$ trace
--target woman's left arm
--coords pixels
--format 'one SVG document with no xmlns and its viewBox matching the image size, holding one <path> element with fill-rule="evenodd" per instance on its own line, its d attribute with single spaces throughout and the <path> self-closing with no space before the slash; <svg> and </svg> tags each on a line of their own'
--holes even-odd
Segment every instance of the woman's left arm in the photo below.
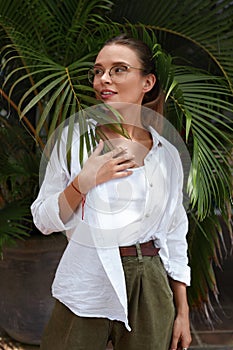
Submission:
<svg viewBox="0 0 233 350">
<path fill-rule="evenodd" d="M 176 311 L 176 315 L 173 328 L 173 332 L 171 344 L 170 349 L 173 350 L 188 348 L 191 342 L 191 337 L 189 319 L 189 308 L 187 300 L 186 287 L 184 283 L 170 279 L 170 284 L 173 292 Z"/>
<path fill-rule="evenodd" d="M 183 170 L 181 160 L 178 153 L 176 153 L 176 160 L 174 164 L 173 177 L 176 181 L 173 194 L 175 198 L 177 194 L 177 200 L 175 207 L 171 224 L 168 231 L 167 239 L 167 243 L 169 254 L 169 270 L 168 272 L 170 284 L 173 292 L 176 314 L 174 323 L 170 349 L 173 350 L 181 350 L 189 347 L 191 340 L 189 316 L 189 310 L 186 287 L 190 284 L 190 270 L 188 263 L 187 249 L 188 249 L 186 237 L 188 230 L 188 219 L 183 203 Z M 175 174 L 175 168 L 177 171 Z M 177 177 L 174 177 L 176 173 Z"/>
</svg>

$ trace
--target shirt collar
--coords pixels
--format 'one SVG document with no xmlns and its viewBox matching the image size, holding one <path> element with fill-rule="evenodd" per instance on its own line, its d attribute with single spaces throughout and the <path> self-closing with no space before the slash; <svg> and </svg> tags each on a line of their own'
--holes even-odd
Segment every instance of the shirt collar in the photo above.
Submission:
<svg viewBox="0 0 233 350">
<path fill-rule="evenodd" d="M 148 128 L 152 136 L 153 142 L 152 150 L 153 150 L 158 147 L 161 147 L 163 143 L 162 142 L 162 138 L 160 134 L 159 136 L 159 133 L 151 126 L 148 127 Z"/>
</svg>

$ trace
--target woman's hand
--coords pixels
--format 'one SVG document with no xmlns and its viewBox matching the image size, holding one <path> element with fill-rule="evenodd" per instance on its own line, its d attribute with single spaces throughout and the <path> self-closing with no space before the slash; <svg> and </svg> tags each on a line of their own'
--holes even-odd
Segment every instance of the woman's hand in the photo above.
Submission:
<svg viewBox="0 0 233 350">
<path fill-rule="evenodd" d="M 95 186 L 113 179 L 125 177 L 131 175 L 133 171 L 127 170 L 135 166 L 134 156 L 129 154 L 126 148 L 117 147 L 103 155 L 101 155 L 104 146 L 104 142 L 100 140 L 99 144 L 93 153 L 84 164 L 83 168 L 76 179 L 73 181 L 77 186 L 82 193 L 86 193 Z M 78 180 L 78 184 L 74 182 Z"/>
<path fill-rule="evenodd" d="M 174 323 L 173 330 L 172 340 L 170 348 L 172 350 L 177 350 L 188 349 L 189 346 L 191 342 L 191 338 L 188 313 L 187 315 L 177 315 L 177 316 Z"/>
</svg>

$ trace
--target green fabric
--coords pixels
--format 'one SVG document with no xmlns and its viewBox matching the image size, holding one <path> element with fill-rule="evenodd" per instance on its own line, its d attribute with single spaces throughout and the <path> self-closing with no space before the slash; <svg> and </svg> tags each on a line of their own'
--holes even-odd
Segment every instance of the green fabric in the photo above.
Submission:
<svg viewBox="0 0 233 350">
<path fill-rule="evenodd" d="M 49 323 L 44 333 L 41 350 L 105 350 L 109 339 L 111 339 L 115 350 L 168 350 L 171 336 L 174 317 L 174 309 L 172 293 L 168 283 L 167 275 L 158 255 L 153 257 L 126 257 L 122 258 L 126 281 L 128 298 L 129 320 L 132 331 L 127 331 L 123 323 L 118 321 L 111 321 L 107 319 L 78 317 L 62 304 L 57 301 Z"/>
</svg>

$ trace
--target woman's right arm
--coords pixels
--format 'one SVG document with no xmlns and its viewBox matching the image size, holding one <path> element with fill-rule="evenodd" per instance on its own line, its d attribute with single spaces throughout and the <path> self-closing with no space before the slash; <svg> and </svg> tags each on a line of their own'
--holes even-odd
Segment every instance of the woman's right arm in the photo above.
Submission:
<svg viewBox="0 0 233 350">
<path fill-rule="evenodd" d="M 46 170 L 45 178 L 43 182 L 38 196 L 31 207 L 34 222 L 38 229 L 45 234 L 62 231 L 69 229 L 69 220 L 73 214 L 78 208 L 82 200 L 83 195 L 85 195 L 95 186 L 108 181 L 112 179 L 130 176 L 133 172 L 127 169 L 135 166 L 134 156 L 129 154 L 126 149 L 118 147 L 101 156 L 104 144 L 101 139 L 99 144 L 95 150 L 85 163 L 82 169 L 79 167 L 78 175 L 73 179 L 69 178 L 69 173 L 67 169 L 66 159 L 62 152 L 58 152 L 56 146 L 55 147 L 49 163 Z M 64 145 L 62 146 L 66 149 Z"/>
<path fill-rule="evenodd" d="M 70 181 L 70 174 L 67 167 L 65 141 L 62 137 L 59 146 L 59 148 L 57 143 L 53 148 L 51 155 L 47 164 L 45 174 L 39 174 L 43 176 L 43 180 L 37 197 L 34 201 L 31 206 L 31 210 L 35 226 L 44 234 L 49 234 L 55 232 L 65 231 L 67 229 L 64 224 L 60 217 L 59 197 L 60 195 L 68 185 Z M 79 168 L 78 163 L 75 167 L 76 173 L 80 171 L 80 166 Z M 47 159 L 47 155 L 46 157 L 43 159 Z M 42 168 L 46 168 L 43 165 Z M 47 150 L 45 148 L 45 153 Z M 49 150 L 49 144 L 48 147 Z"/>
</svg>

